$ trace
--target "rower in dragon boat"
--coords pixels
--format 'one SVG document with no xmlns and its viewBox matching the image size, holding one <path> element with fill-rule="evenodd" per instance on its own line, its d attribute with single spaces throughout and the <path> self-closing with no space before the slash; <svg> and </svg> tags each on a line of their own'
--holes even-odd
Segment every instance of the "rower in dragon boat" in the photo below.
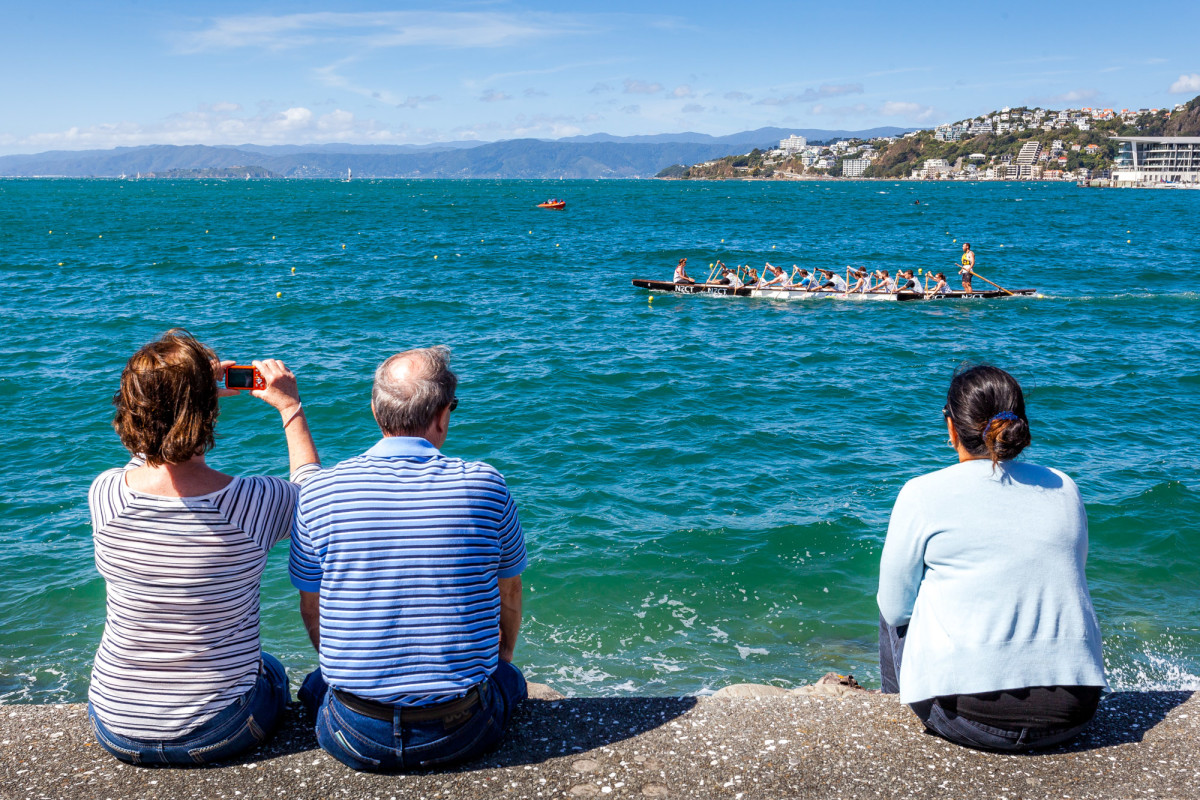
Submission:
<svg viewBox="0 0 1200 800">
<path fill-rule="evenodd" d="M 921 295 L 924 295 L 924 288 L 921 282 L 914 275 L 913 270 L 909 269 L 898 273 L 901 277 L 896 293 L 903 292 L 909 292 Z"/>
<path fill-rule="evenodd" d="M 857 281 L 847 290 L 851 293 L 866 293 L 870 291 L 870 274 L 863 268 L 859 268 L 853 274 Z"/>
<path fill-rule="evenodd" d="M 726 266 L 721 261 L 716 262 L 720 268 L 720 276 L 718 283 L 724 284 L 736 289 L 740 288 L 744 285 L 742 280 L 738 277 L 737 273 Z"/>
<path fill-rule="evenodd" d="M 786 289 L 791 287 L 791 284 L 786 273 L 780 267 L 773 265 L 768 262 L 765 266 L 764 273 L 764 281 L 761 283 L 760 288 L 765 288 Z M 766 280 L 768 271 L 773 277 Z"/>
<path fill-rule="evenodd" d="M 848 287 L 844 278 L 839 274 L 827 269 L 817 269 L 824 276 L 819 287 L 819 291 L 825 291 L 839 293 L 843 293 L 847 292 Z"/>
<path fill-rule="evenodd" d="M 871 291 L 874 293 L 883 293 L 894 294 L 896 291 L 896 281 L 890 277 L 889 271 L 885 269 L 881 269 L 876 272 L 877 283 Z"/>
</svg>

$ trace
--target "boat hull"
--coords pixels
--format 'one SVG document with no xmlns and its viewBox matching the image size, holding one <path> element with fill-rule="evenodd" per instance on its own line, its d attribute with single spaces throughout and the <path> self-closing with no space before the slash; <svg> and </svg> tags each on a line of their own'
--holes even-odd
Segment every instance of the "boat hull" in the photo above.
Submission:
<svg viewBox="0 0 1200 800">
<path fill-rule="evenodd" d="M 671 282 L 640 279 L 632 279 L 635 287 L 678 294 L 750 297 L 788 301 L 810 301 L 829 299 L 856 302 L 904 302 L 996 299 L 1018 296 L 1030 297 L 1036 295 L 1037 289 L 1024 289 L 959 292 L 935 295 L 931 294 L 924 295 L 912 292 L 889 293 L 885 292 L 850 293 L 826 291 L 809 291 L 802 289 L 759 289 L 748 287 L 734 288 L 721 284 L 675 284 Z"/>
</svg>

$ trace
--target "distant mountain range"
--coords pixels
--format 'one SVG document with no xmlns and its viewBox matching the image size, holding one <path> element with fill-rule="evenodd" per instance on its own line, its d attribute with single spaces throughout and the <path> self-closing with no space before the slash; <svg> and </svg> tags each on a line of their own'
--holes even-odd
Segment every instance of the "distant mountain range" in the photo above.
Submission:
<svg viewBox="0 0 1200 800">
<path fill-rule="evenodd" d="M 732 151 L 774 147 L 780 139 L 796 133 L 813 141 L 855 137 L 864 138 L 901 135 L 906 129 L 887 127 L 860 131 L 766 128 L 718 137 L 692 132 L 625 137 L 596 134 L 557 140 L 521 139 L 487 143 L 459 141 L 425 145 L 361 145 L 343 144 L 297 145 L 182 146 L 162 145 L 83 151 L 60 151 L 0 157 L 0 177 L 72 177 L 167 176 L 177 178 L 191 170 L 200 178 L 241 168 L 254 174 L 271 174 L 286 178 L 344 178 L 350 170 L 355 178 L 627 178 L 650 177 L 671 164 L 691 164 L 727 155 Z"/>
</svg>

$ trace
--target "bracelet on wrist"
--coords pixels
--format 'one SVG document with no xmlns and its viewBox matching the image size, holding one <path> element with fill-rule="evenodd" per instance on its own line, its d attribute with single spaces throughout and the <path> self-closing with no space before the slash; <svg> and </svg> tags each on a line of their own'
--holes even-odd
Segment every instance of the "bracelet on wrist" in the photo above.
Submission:
<svg viewBox="0 0 1200 800">
<path fill-rule="evenodd" d="M 303 405 L 301 401 L 295 410 L 282 425 L 283 429 L 287 428 L 295 418 L 301 414 L 303 409 Z"/>
</svg>

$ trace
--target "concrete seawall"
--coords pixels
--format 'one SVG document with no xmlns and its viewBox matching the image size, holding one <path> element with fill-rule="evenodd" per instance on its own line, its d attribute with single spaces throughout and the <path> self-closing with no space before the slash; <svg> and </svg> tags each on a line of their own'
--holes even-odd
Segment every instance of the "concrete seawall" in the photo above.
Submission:
<svg viewBox="0 0 1200 800">
<path fill-rule="evenodd" d="M 557 698 L 543 690 L 520 711 L 505 746 L 478 762 L 449 772 L 386 776 L 354 773 L 320 751 L 304 714 L 294 705 L 273 741 L 249 757 L 219 766 L 191 768 L 139 768 L 119 764 L 93 743 L 83 705 L 0 706 L 0 798 L 63 798 L 192 800 L 198 798 L 540 798 L 610 797 L 719 798 L 959 798 L 1200 798 L 1200 699 L 1187 692 L 1120 693 L 1107 697 L 1091 727 L 1071 745 L 1034 755 L 996 755 L 961 748 L 925 733 L 917 718 L 894 698 L 860 691 L 837 694 L 800 694 L 732 689 L 714 698 Z"/>
</svg>

